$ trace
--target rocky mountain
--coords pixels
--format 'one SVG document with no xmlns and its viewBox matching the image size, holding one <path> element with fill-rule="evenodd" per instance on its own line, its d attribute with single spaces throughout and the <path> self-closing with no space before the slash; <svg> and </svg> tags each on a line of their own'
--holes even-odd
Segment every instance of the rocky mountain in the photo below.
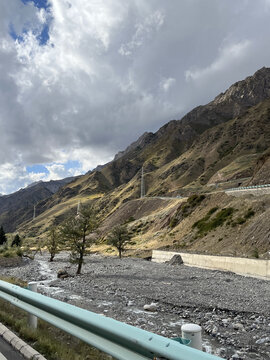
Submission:
<svg viewBox="0 0 270 360">
<path fill-rule="evenodd" d="M 270 68 L 262 68 L 252 76 L 236 83 L 209 103 L 195 108 L 179 120 L 173 120 L 164 125 L 155 133 L 145 133 L 123 151 L 117 154 L 113 161 L 99 167 L 61 188 L 49 197 L 44 197 L 38 204 L 39 216 L 30 225 L 23 216 L 17 218 L 16 223 L 24 233 L 31 232 L 40 236 L 53 224 L 59 224 L 69 213 L 76 211 L 78 201 L 85 202 L 94 202 L 99 210 L 100 221 L 109 221 L 109 226 L 104 225 L 103 229 L 110 229 L 116 222 L 120 223 L 136 216 L 134 224 L 135 238 L 138 231 L 142 234 L 155 233 L 161 231 L 170 232 L 170 223 L 174 217 L 178 219 L 178 214 L 182 205 L 162 201 L 154 202 L 153 197 L 181 195 L 185 196 L 225 189 L 233 186 L 268 183 L 270 171 L 270 157 L 269 153 L 270 139 Z M 190 247 L 195 246 L 188 234 L 193 232 L 191 222 L 183 228 L 179 225 L 179 234 L 178 245 L 183 241 L 190 241 Z M 145 173 L 146 195 L 144 202 L 137 200 L 140 195 L 140 178 L 142 165 Z M 219 207 L 223 201 L 224 206 L 233 205 L 239 212 L 243 212 L 244 220 L 249 208 L 244 209 L 235 201 L 229 202 L 226 197 L 220 197 Z M 145 216 L 150 218 L 147 227 L 135 228 L 143 223 Z M 265 250 L 266 234 L 259 245 Z M 230 222 L 236 225 L 241 217 Z M 198 240 L 196 249 L 203 247 Z M 245 231 L 241 241 L 246 242 Z M 178 233 L 178 222 L 174 233 Z M 201 220 L 199 212 L 196 219 Z M 249 250 L 255 245 L 250 243 Z"/>
<path fill-rule="evenodd" d="M 205 131 L 220 125 L 238 117 L 238 119 L 250 109 L 264 100 L 269 98 L 270 94 L 270 68 L 262 68 L 253 75 L 231 86 L 226 92 L 219 95 L 211 102 L 203 106 L 198 106 L 186 115 L 180 120 L 173 120 L 161 127 L 156 133 L 145 133 L 136 141 L 129 146 L 122 152 L 118 153 L 113 161 L 87 174 L 79 180 L 76 191 L 72 188 L 71 196 L 78 195 L 82 192 L 87 192 L 95 182 L 94 190 L 100 186 L 102 194 L 105 187 L 105 192 L 110 191 L 126 184 L 137 175 L 143 165 L 145 172 L 149 174 L 157 171 L 158 174 L 165 171 L 163 175 L 161 174 L 165 180 L 168 174 L 166 167 L 170 167 L 169 172 L 179 171 L 179 166 L 182 170 L 191 168 L 191 164 L 186 160 L 182 159 L 187 157 L 184 154 L 191 151 L 192 146 L 198 142 Z M 197 169 L 201 167 L 201 156 L 197 156 L 197 160 L 192 161 L 193 167 L 183 184 L 187 186 L 187 182 L 196 181 Z M 228 145 L 225 144 L 218 152 L 228 151 Z M 218 133 L 214 133 L 216 137 L 222 135 L 222 126 Z M 164 192 L 170 191 L 169 187 L 165 185 Z M 172 161 L 179 163 L 175 169 Z M 208 135 L 204 135 L 203 141 L 205 142 Z M 205 161 L 207 166 L 209 161 Z"/>
<path fill-rule="evenodd" d="M 60 189 L 60 188 L 76 179 L 75 177 L 71 177 L 60 180 L 53 180 L 46 182 L 41 181 L 31 184 L 25 188 L 18 191 L 14 193 L 8 195 L 4 195 L 0 197 L 0 223 L 5 229 L 5 231 L 14 231 L 17 225 L 24 221 L 29 220 L 33 218 L 33 207 L 43 200 L 49 198 Z"/>
</svg>

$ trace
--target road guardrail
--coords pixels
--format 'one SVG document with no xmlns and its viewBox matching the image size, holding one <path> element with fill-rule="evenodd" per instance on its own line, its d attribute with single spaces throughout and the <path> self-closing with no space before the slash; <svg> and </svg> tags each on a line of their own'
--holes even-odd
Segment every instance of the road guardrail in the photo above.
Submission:
<svg viewBox="0 0 270 360">
<path fill-rule="evenodd" d="M 100 315 L 61 301 L 48 297 L 0 280 L 0 297 L 18 307 L 36 316 L 74 336 L 119 360 L 137 360 L 161 358 L 172 360 L 220 360 L 220 358 L 212 355 L 181 344 L 176 341 L 135 327 L 104 316 Z"/>
</svg>

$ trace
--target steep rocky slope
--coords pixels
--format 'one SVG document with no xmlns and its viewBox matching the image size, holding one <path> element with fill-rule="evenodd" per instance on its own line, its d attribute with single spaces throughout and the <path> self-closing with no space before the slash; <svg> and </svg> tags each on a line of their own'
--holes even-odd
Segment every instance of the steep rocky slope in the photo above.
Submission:
<svg viewBox="0 0 270 360">
<path fill-rule="evenodd" d="M 143 165 L 146 173 L 152 172 L 168 164 L 172 161 L 178 158 L 178 163 L 177 167 L 184 170 L 190 167 L 185 155 L 196 142 L 207 141 L 208 133 L 204 139 L 200 139 L 202 135 L 207 129 L 215 127 L 230 120 L 235 118 L 235 142 L 241 137 L 241 128 L 237 129 L 237 121 L 252 108 L 264 100 L 270 97 L 270 68 L 262 68 L 252 76 L 231 86 L 226 92 L 219 95 L 209 104 L 195 108 L 180 120 L 172 120 L 159 129 L 156 133 L 145 133 L 135 142 L 128 147 L 125 151 L 118 153 L 113 161 L 101 167 L 80 179 L 76 188 L 76 195 L 79 195 L 81 191 L 91 187 L 91 182 L 94 177 L 93 173 L 101 173 L 98 175 L 102 193 L 128 183 L 137 174 Z M 197 171 L 196 169 L 202 167 L 202 154 L 193 163 L 193 167 L 190 171 L 191 173 L 184 182 L 186 184 L 195 180 L 198 175 L 201 175 L 201 170 Z M 228 152 L 231 141 L 229 141 L 229 145 L 221 143 L 219 151 L 220 155 L 218 160 Z M 212 136 L 219 137 L 226 128 L 219 127 Z M 256 152 L 262 152 L 266 146 L 262 143 L 261 149 L 259 143 Z M 171 190 L 165 185 L 165 191 Z M 72 197 L 75 191 L 73 186 Z M 258 115 L 261 109 L 257 109 Z M 106 183 L 106 189 L 103 188 Z M 254 117 L 256 121 L 256 113 Z"/>
</svg>

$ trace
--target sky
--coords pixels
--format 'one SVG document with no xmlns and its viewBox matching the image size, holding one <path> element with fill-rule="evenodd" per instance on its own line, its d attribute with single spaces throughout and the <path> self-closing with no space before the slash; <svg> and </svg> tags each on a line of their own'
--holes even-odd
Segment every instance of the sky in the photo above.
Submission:
<svg viewBox="0 0 270 360">
<path fill-rule="evenodd" d="M 39 180 L 47 181 L 82 174 L 97 166 L 111 160 L 117 152 L 124 149 L 146 131 L 156 131 L 169 120 L 179 119 L 195 106 L 207 103 L 233 83 L 250 75 L 263 66 L 270 67 L 270 0 L 84 0 L 1 0 L 0 8 L 0 194 L 8 194 Z"/>
</svg>

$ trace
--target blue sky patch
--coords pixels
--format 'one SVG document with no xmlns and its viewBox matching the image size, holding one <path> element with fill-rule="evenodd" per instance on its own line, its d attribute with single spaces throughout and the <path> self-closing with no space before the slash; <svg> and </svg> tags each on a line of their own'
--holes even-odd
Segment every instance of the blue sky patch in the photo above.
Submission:
<svg viewBox="0 0 270 360">
<path fill-rule="evenodd" d="M 47 9 L 50 5 L 48 4 L 48 0 L 20 0 L 25 4 L 32 2 L 33 2 L 36 7 L 40 9 L 41 8 Z"/>
<path fill-rule="evenodd" d="M 41 32 L 37 37 L 38 40 L 40 45 L 44 45 L 48 42 L 49 38 L 49 25 L 47 24 L 45 24 Z"/>
<path fill-rule="evenodd" d="M 26 169 L 28 173 L 42 173 L 49 174 L 49 172 L 45 166 L 41 165 L 33 165 L 31 166 L 27 166 Z"/>
<path fill-rule="evenodd" d="M 25 28 L 23 29 L 22 33 L 18 34 L 15 30 L 13 24 L 11 23 L 9 27 L 9 33 L 11 37 L 15 40 L 19 42 L 23 42 L 24 40 L 23 34 L 24 35 L 31 30 L 37 39 L 39 43 L 40 46 L 46 45 L 48 43 L 49 37 L 49 28 L 51 20 L 51 16 L 50 11 L 49 9 L 51 5 L 48 2 L 48 0 L 21 0 L 23 4 L 34 3 L 35 7 L 39 9 L 45 9 L 50 16 L 46 19 L 48 19 L 47 23 L 43 24 L 42 30 L 41 28 L 37 29 L 33 28 L 32 29 L 30 24 L 25 24 Z"/>
<path fill-rule="evenodd" d="M 14 40 L 18 40 L 18 42 L 22 42 L 23 41 L 23 37 L 22 35 L 18 35 L 15 30 L 13 24 L 10 24 L 9 27 L 9 33 Z"/>
<path fill-rule="evenodd" d="M 68 162 L 64 164 L 65 168 L 65 170 L 80 168 L 80 164 L 79 161 L 75 160 L 73 161 L 68 161 Z"/>
</svg>

